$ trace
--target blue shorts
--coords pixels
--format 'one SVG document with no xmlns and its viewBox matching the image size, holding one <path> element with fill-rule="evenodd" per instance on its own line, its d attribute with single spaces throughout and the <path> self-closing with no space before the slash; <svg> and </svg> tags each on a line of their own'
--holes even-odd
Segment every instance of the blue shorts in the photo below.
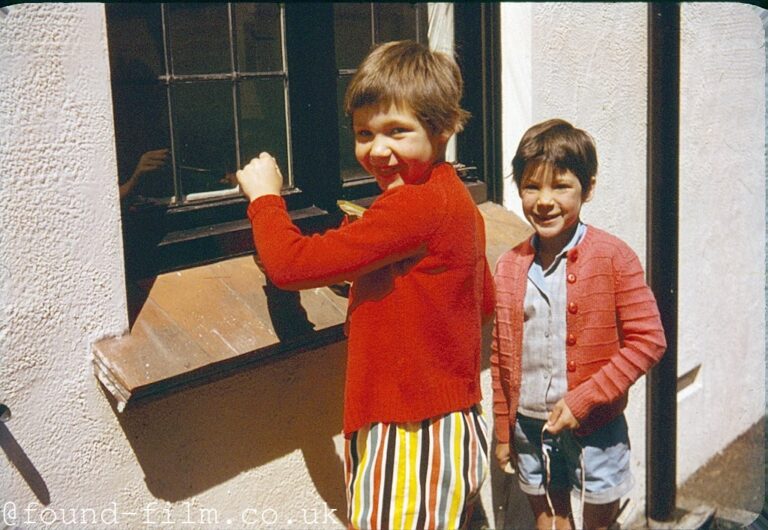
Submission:
<svg viewBox="0 0 768 530">
<path fill-rule="evenodd" d="M 549 448 L 551 479 L 549 485 L 550 492 L 571 488 L 581 494 L 581 459 L 582 449 L 585 473 L 585 502 L 592 504 L 606 504 L 617 500 L 631 490 L 634 483 L 630 470 L 630 448 L 626 418 L 622 414 L 593 433 L 584 437 L 575 437 L 570 430 L 555 436 L 547 432 L 544 437 L 544 445 Z M 544 420 L 527 417 L 518 414 L 514 434 L 514 445 L 517 453 L 520 488 L 528 495 L 545 495 L 546 467 L 543 461 L 541 445 Z"/>
</svg>

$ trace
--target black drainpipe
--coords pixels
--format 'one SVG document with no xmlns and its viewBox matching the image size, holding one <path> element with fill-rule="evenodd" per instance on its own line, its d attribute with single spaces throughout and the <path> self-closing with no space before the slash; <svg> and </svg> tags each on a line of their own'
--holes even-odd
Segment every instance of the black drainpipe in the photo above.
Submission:
<svg viewBox="0 0 768 530">
<path fill-rule="evenodd" d="M 657 521 L 670 521 L 674 516 L 676 501 L 677 356 L 678 226 L 679 126 L 680 32 L 680 9 L 677 3 L 650 3 L 648 10 L 648 88 L 647 231 L 648 281 L 657 299 L 668 346 L 664 357 L 649 373 L 647 379 L 647 465 L 646 514 L 648 518 Z"/>
</svg>

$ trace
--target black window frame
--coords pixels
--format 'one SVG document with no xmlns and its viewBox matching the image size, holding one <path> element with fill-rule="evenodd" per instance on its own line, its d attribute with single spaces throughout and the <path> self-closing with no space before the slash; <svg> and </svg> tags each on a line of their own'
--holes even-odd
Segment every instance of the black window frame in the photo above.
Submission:
<svg viewBox="0 0 768 530">
<path fill-rule="evenodd" d="M 289 66 L 288 101 L 291 108 L 290 131 L 294 187 L 283 191 L 292 218 L 304 233 L 320 232 L 339 224 L 342 216 L 336 205 L 338 199 L 352 200 L 363 205 L 369 205 L 379 192 L 373 177 L 344 184 L 340 176 L 339 136 L 337 132 L 338 112 L 336 97 L 337 70 L 334 53 L 317 53 L 316 50 L 334 50 L 334 26 L 333 3 L 284 3 L 285 13 L 286 62 Z M 123 212 L 123 222 L 126 274 L 129 281 L 254 252 L 250 224 L 246 216 L 247 199 L 241 195 L 222 199 L 204 200 L 176 206 L 151 208 L 140 212 Z M 465 82 L 464 106 L 473 116 L 464 131 L 457 136 L 457 159 L 474 170 L 463 173 L 466 184 L 476 202 L 499 201 L 502 173 L 499 157 L 500 147 L 499 4 L 456 3 L 454 7 L 455 45 Z M 426 3 L 419 12 L 425 29 Z M 418 30 L 418 39 L 426 39 L 426 31 Z M 317 89 L 322 86 L 329 87 L 327 91 Z"/>
</svg>

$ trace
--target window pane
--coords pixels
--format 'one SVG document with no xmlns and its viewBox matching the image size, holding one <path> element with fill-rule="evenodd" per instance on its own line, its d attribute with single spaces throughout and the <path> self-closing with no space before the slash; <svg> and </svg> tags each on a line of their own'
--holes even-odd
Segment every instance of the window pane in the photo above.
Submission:
<svg viewBox="0 0 768 530">
<path fill-rule="evenodd" d="M 279 4 L 261 3 L 254 3 L 250 4 L 236 4 L 236 28 L 238 51 L 238 66 L 240 72 L 258 72 L 283 71 L 282 56 L 280 10 Z"/>
<path fill-rule="evenodd" d="M 172 87 L 174 118 L 174 127 L 177 173 L 183 194 L 220 190 L 234 187 L 225 176 L 236 171 L 232 91 L 232 84 L 228 81 L 215 81 L 177 84 Z"/>
<path fill-rule="evenodd" d="M 338 69 L 355 69 L 370 50 L 372 42 L 371 11 L 370 3 L 336 3 L 334 7 L 334 19 L 336 62 Z"/>
<path fill-rule="evenodd" d="M 376 43 L 408 39 L 417 40 L 416 25 L 417 17 L 416 19 L 417 8 L 416 4 L 394 3 L 389 4 L 385 3 L 381 3 L 374 6 L 374 15 L 376 23 Z"/>
<path fill-rule="evenodd" d="M 119 183 L 124 183 L 137 171 L 140 175 L 137 186 L 133 190 L 132 197 L 172 198 L 174 194 L 172 171 L 170 156 L 170 139 L 167 106 L 166 88 L 158 83 L 137 83 L 113 85 L 113 104 L 116 134 L 116 143 Z M 147 168 L 156 165 L 148 159 L 162 157 L 161 153 L 147 154 L 147 164 L 139 164 L 143 154 L 167 148 L 168 152 L 165 165 L 152 170 Z"/>
<path fill-rule="evenodd" d="M 120 4 L 106 4 L 108 37 L 109 41 L 113 104 L 119 182 L 123 184 L 136 172 L 141 175 L 132 191 L 129 201 L 134 202 L 141 197 L 168 199 L 174 195 L 171 163 L 169 158 L 164 166 L 156 167 L 155 161 L 141 164 L 142 155 L 148 152 L 170 148 L 170 140 L 166 88 L 157 79 L 165 73 L 164 52 L 162 32 L 161 9 L 159 4 Z M 146 159 L 159 157 L 148 155 Z"/>
<path fill-rule="evenodd" d="M 243 81 L 239 84 L 239 126 L 241 157 L 241 165 L 245 165 L 249 161 L 263 151 L 270 152 L 277 160 L 285 179 L 284 185 L 288 187 L 291 183 L 286 131 L 284 79 L 280 78 L 262 78 Z"/>
<path fill-rule="evenodd" d="M 126 3 L 106 4 L 106 11 L 108 23 L 108 38 L 110 45 L 110 60 L 113 73 L 112 79 L 120 81 L 137 78 L 144 80 L 165 74 L 163 37 L 160 4 Z"/>
<path fill-rule="evenodd" d="M 226 4 L 211 4 L 205 3 L 193 4 L 168 4 L 171 55 L 174 75 L 218 73 L 231 71 L 231 60 L 230 56 L 228 10 Z"/>
<path fill-rule="evenodd" d="M 345 115 L 343 109 L 344 94 L 352 76 L 342 76 L 338 79 L 337 88 L 337 97 L 339 112 L 339 150 L 340 170 L 343 182 L 360 179 L 368 176 L 367 172 L 363 169 L 357 161 L 354 152 L 354 135 L 351 122 L 351 118 Z"/>
</svg>

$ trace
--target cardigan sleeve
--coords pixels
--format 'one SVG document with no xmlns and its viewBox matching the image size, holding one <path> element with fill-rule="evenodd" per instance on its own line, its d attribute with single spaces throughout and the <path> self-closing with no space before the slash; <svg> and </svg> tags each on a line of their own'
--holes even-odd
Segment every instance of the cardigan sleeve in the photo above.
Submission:
<svg viewBox="0 0 768 530">
<path fill-rule="evenodd" d="M 493 321 L 491 343 L 490 364 L 492 392 L 492 408 L 494 419 L 494 432 L 496 440 L 500 443 L 510 443 L 511 424 L 509 399 L 510 395 L 510 381 L 502 371 L 502 367 L 505 367 L 507 372 L 510 364 L 510 353 L 501 345 L 502 337 L 510 338 L 510 333 L 503 333 L 500 326 L 506 326 L 505 331 L 511 331 L 509 319 L 509 310 L 507 297 L 497 293 L 495 303 L 496 313 Z M 495 291 L 503 292 L 499 288 L 504 280 L 501 279 L 500 269 L 508 253 L 504 253 L 496 262 L 492 282 Z M 504 292 L 508 291 L 511 284 L 507 283 Z M 505 281 L 509 281 L 504 274 Z"/>
<path fill-rule="evenodd" d="M 498 328 L 498 314 L 493 323 L 491 347 L 490 364 L 492 383 L 492 407 L 494 419 L 494 428 L 496 440 L 500 443 L 510 443 L 510 423 L 509 406 L 507 398 L 508 390 L 504 388 L 508 383 L 501 378 L 500 367 L 499 335 Z"/>
<path fill-rule="evenodd" d="M 482 256 L 483 272 L 483 276 L 481 310 L 482 323 L 484 324 L 491 320 L 495 309 L 496 296 L 495 281 L 488 262 L 486 252 L 487 247 L 485 225 L 482 215 L 476 212 L 477 219 L 479 239 L 478 243 L 479 247 L 479 252 Z"/>
<path fill-rule="evenodd" d="M 251 221 L 255 246 L 266 272 L 274 284 L 283 289 L 296 290 L 320 286 L 352 279 L 371 271 L 423 251 L 425 243 L 440 224 L 445 207 L 445 198 L 432 188 L 420 185 L 403 185 L 382 194 L 359 220 L 321 234 L 304 236 L 292 222 L 283 199 L 275 195 L 264 196 L 252 201 L 248 208 L 248 215 Z"/>
<path fill-rule="evenodd" d="M 483 283 L 482 318 L 483 324 L 490 320 L 494 312 L 495 306 L 495 288 L 494 281 L 487 259 L 483 259 L 484 270 L 483 275 L 484 276 Z"/>
<path fill-rule="evenodd" d="M 622 246 L 615 258 L 615 291 L 616 313 L 620 344 L 619 350 L 610 360 L 589 378 L 566 394 L 565 401 L 573 414 L 580 421 L 587 417 L 594 407 L 615 401 L 627 393 L 631 385 L 651 368 L 662 356 L 667 346 L 656 302 L 652 292 L 645 282 L 643 270 L 638 258 L 628 246 Z"/>
</svg>

